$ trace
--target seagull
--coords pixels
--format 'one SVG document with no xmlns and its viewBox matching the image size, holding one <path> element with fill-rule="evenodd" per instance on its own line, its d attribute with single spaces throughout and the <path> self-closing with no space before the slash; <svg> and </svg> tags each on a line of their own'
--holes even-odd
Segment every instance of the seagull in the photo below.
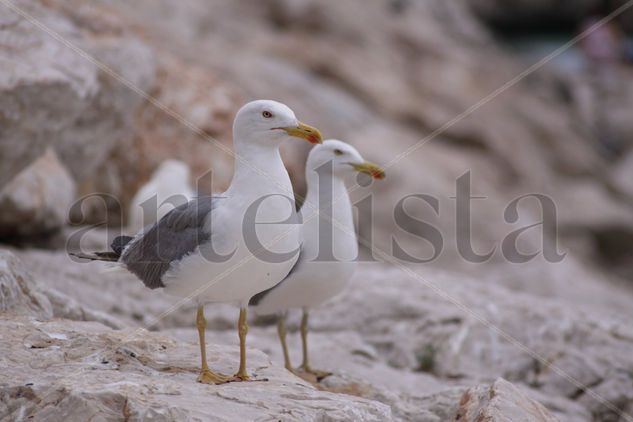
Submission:
<svg viewBox="0 0 633 422">
<path fill-rule="evenodd" d="M 260 315 L 278 314 L 277 327 L 283 353 L 285 368 L 295 373 L 290 361 L 286 341 L 286 318 L 289 309 L 301 308 L 303 312 L 300 329 L 303 349 L 303 361 L 300 368 L 304 373 L 313 374 L 318 380 L 329 374 L 310 368 L 307 340 L 309 311 L 327 301 L 341 292 L 355 271 L 358 252 L 358 244 L 354 226 L 351 203 L 344 181 L 345 176 L 358 172 L 365 173 L 376 179 L 383 179 L 385 175 L 384 170 L 375 164 L 365 161 L 355 148 L 339 140 L 327 140 L 311 149 L 306 165 L 307 195 L 301 210 L 303 240 L 298 260 L 288 275 L 277 285 L 259 293 L 251 299 L 249 305 Z M 320 218 L 314 218 L 317 210 Z"/>
<path fill-rule="evenodd" d="M 132 199 L 130 204 L 127 231 L 131 234 L 136 233 L 144 227 L 154 223 L 162 218 L 172 209 L 193 199 L 196 195 L 189 182 L 191 172 L 188 165 L 180 160 L 169 159 L 162 162 L 153 173 L 149 181 L 140 188 Z M 155 198 L 153 206 L 146 210 L 146 203 Z"/>
<path fill-rule="evenodd" d="M 223 194 L 197 198 L 172 210 L 150 228 L 143 230 L 134 236 L 119 236 L 111 243 L 112 251 L 93 254 L 74 254 L 80 258 L 114 261 L 135 275 L 150 289 L 163 288 L 166 293 L 195 300 L 197 304 L 196 324 L 200 343 L 201 367 L 198 382 L 210 384 L 251 380 L 246 369 L 247 306 L 252 296 L 279 283 L 288 273 L 297 260 L 300 247 L 300 224 L 290 224 L 297 216 L 291 182 L 280 155 L 279 145 L 290 137 L 302 138 L 312 143 L 322 143 L 321 133 L 316 129 L 298 121 L 291 109 L 285 105 L 271 100 L 258 100 L 246 104 L 238 111 L 233 124 L 234 149 L 236 157 L 233 179 L 228 189 Z M 214 302 L 234 303 L 240 307 L 238 326 L 240 345 L 240 360 L 238 372 L 233 377 L 214 372 L 209 368 L 206 358 L 204 304 Z M 256 243 L 248 234 L 251 225 L 256 227 Z M 255 203 L 257 213 L 250 216 Z"/>
</svg>

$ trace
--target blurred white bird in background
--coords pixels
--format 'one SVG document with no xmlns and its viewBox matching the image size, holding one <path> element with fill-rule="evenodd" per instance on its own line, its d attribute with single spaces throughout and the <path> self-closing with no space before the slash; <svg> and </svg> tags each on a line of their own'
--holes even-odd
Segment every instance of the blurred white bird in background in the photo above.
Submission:
<svg viewBox="0 0 633 422">
<path fill-rule="evenodd" d="M 154 224 L 174 208 L 184 204 L 194 198 L 196 194 L 190 183 L 190 168 L 186 163 L 173 159 L 169 159 L 162 162 L 153 173 L 149 181 L 139 189 L 131 201 L 129 209 L 127 232 L 134 235 L 146 226 Z"/>
</svg>

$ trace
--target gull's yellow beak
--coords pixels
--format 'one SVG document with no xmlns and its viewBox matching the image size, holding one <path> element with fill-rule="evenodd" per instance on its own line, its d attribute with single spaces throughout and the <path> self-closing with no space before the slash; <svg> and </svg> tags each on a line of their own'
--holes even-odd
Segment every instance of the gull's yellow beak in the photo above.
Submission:
<svg viewBox="0 0 633 422">
<path fill-rule="evenodd" d="M 313 144 L 318 144 L 322 143 L 322 136 L 319 130 L 303 123 L 299 121 L 299 125 L 295 127 L 286 127 L 280 128 L 287 132 L 291 136 L 300 138 L 305 139 L 309 142 Z"/>
<path fill-rule="evenodd" d="M 384 169 L 376 164 L 369 162 L 365 162 L 360 164 L 351 164 L 356 171 L 367 174 L 376 179 L 385 179 L 385 173 Z"/>
</svg>

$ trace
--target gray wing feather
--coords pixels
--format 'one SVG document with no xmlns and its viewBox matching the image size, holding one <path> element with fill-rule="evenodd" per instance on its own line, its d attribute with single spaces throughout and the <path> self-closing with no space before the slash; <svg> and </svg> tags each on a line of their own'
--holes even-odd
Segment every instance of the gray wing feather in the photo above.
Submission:
<svg viewBox="0 0 633 422">
<path fill-rule="evenodd" d="M 195 250 L 200 245 L 209 241 L 211 237 L 211 233 L 203 229 L 207 215 L 215 208 L 220 197 L 216 196 L 206 196 L 197 198 L 175 208 L 163 217 L 148 230 L 132 241 L 124 250 L 120 260 L 128 270 L 137 276 L 148 288 L 155 289 L 164 286 L 162 278 L 173 262 L 178 261 Z"/>
</svg>

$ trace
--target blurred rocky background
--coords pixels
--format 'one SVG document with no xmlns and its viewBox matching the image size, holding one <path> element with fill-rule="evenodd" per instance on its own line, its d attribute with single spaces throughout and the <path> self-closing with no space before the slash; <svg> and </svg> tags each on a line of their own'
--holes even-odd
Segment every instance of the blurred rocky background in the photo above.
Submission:
<svg viewBox="0 0 633 422">
<path fill-rule="evenodd" d="M 31 338 L 4 345 L 0 368 L 13 363 L 13 373 L 2 371 L 0 413 L 55 417 L 53 406 L 62 402 L 80 420 L 96 407 L 105 415 L 154 416 L 141 391 L 128 392 L 119 381 L 130 380 L 149 392 L 186 390 L 194 399 L 169 407 L 169 402 L 152 396 L 165 419 L 198 417 L 203 406 L 225 405 L 237 389 L 206 404 L 204 391 L 186 384 L 193 375 L 174 373 L 169 385 L 160 383 L 162 348 L 181 350 L 188 366 L 195 366 L 196 346 L 174 343 L 195 341 L 191 304 L 158 321 L 154 320 L 176 300 L 147 290 L 131 277 L 101 271 L 101 265 L 74 262 L 67 256 L 66 247 L 99 248 L 128 223 L 130 202 L 165 159 L 179 159 L 191 168 L 190 186 L 202 193 L 223 190 L 231 180 L 232 168 L 230 124 L 236 109 L 253 98 L 272 98 L 289 104 L 301 119 L 320 128 L 325 136 L 349 141 L 371 160 L 388 166 L 386 180 L 354 191 L 356 201 L 373 193 L 373 225 L 361 224 L 360 236 L 372 239 L 375 257 L 392 250 L 392 237 L 409 254 L 426 260 L 439 250 L 419 236 L 429 235 L 419 225 L 397 228 L 392 212 L 405 195 L 426 194 L 438 199 L 438 210 L 414 198 L 405 205 L 408 214 L 440 229 L 444 245 L 434 261 L 404 270 L 391 264 L 366 262 L 347 292 L 314 316 L 314 362 L 337 372 L 315 388 L 284 374 L 272 326 L 254 327 L 249 345 L 268 353 L 257 358 L 274 380 L 270 388 L 248 386 L 249 398 L 238 411 L 275 413 L 285 411 L 312 418 L 323 416 L 306 400 L 324 401 L 341 412 L 331 418 L 426 420 L 473 420 L 482 415 L 502 420 L 624 421 L 633 410 L 633 46 L 633 10 L 623 10 L 624 1 L 585 0 L 504 2 L 499 0 L 342 0 L 181 0 L 97 0 L 1 0 L 0 5 L 0 238 L 3 253 L 0 264 L 2 339 L 23 329 Z M 534 198 L 521 199 L 517 221 L 507 222 L 503 214 L 512 201 L 527 194 L 545 194 L 556 204 L 557 227 L 537 225 L 519 237 L 523 253 L 540 252 L 545 245 L 567 253 L 562 262 L 550 263 L 540 254 L 527 263 L 509 263 L 501 253 L 501 243 L 512 231 L 541 222 L 541 207 Z M 455 195 L 466 194 L 456 180 L 469 173 L 472 199 L 470 236 L 475 253 L 491 256 L 475 264 L 462 258 L 468 236 L 457 223 Z M 210 307 L 210 343 L 235 344 L 233 308 Z M 288 144 L 282 151 L 298 193 L 304 194 L 303 165 L 309 146 Z M 77 365 L 90 374 L 74 387 L 57 379 L 61 373 L 73 379 Z M 60 353 L 70 356 L 57 373 L 36 369 L 59 364 Z M 140 325 L 162 333 L 119 334 Z M 591 32 L 569 48 L 557 50 L 583 31 Z M 265 409 L 260 400 L 281 401 L 281 407 Z M 598 28 L 601 19 L 614 11 L 618 16 Z M 104 391 L 93 388 L 104 376 L 109 384 Z M 233 349 L 216 346 L 221 360 Z M 451 299 L 438 296 L 433 287 L 449 293 Z M 101 356 L 104 343 L 115 357 Z M 287 396 L 306 399 L 300 407 Z M 526 353 L 507 334 L 529 348 Z M 482 318 L 500 329 L 485 327 Z"/>
</svg>

